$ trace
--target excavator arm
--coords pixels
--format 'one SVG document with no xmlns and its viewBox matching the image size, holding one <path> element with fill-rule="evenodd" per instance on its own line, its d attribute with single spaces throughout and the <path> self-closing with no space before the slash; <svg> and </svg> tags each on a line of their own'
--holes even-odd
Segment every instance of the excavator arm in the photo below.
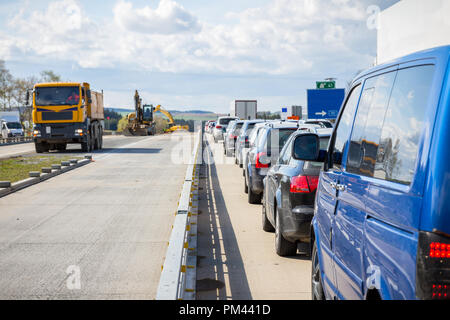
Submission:
<svg viewBox="0 0 450 320">
<path fill-rule="evenodd" d="M 161 107 L 161 105 L 159 105 L 155 108 L 154 113 L 158 112 L 158 111 L 162 113 L 169 119 L 169 123 L 167 124 L 172 125 L 174 124 L 174 120 L 171 114 L 166 110 Z"/>
</svg>

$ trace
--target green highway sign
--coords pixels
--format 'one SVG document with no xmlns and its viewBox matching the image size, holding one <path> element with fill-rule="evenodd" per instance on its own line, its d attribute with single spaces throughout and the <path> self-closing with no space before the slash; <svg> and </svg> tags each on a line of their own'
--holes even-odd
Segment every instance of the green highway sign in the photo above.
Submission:
<svg viewBox="0 0 450 320">
<path fill-rule="evenodd" d="M 335 87 L 335 81 L 316 81 L 316 88 L 319 89 L 334 89 Z"/>
</svg>

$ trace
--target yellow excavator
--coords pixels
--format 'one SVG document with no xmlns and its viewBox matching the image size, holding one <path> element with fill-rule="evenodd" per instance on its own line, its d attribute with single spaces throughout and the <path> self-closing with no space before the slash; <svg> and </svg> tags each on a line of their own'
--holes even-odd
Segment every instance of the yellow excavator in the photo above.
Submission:
<svg viewBox="0 0 450 320">
<path fill-rule="evenodd" d="M 123 131 L 124 135 L 129 136 L 140 136 L 153 135 L 156 133 L 154 115 L 156 112 L 160 112 L 166 116 L 169 120 L 168 124 L 170 127 L 164 131 L 167 132 L 172 132 L 178 130 L 189 130 L 189 126 L 178 126 L 174 125 L 174 120 L 172 116 L 168 111 L 164 109 L 159 104 L 156 108 L 151 105 L 142 105 L 142 100 L 139 95 L 136 89 L 134 98 L 135 100 L 135 112 L 128 114 L 127 118 L 128 122 L 127 126 Z"/>
<path fill-rule="evenodd" d="M 128 122 L 127 125 L 123 131 L 124 136 L 138 136 L 155 135 L 155 125 L 153 116 L 153 112 L 154 108 L 153 105 L 146 105 L 142 106 L 142 100 L 139 95 L 136 89 L 134 98 L 135 102 L 135 112 L 128 114 L 127 118 Z"/>
<path fill-rule="evenodd" d="M 161 105 L 159 105 L 154 109 L 154 113 L 158 112 L 158 111 L 165 115 L 169 120 L 168 124 L 170 127 L 164 131 L 167 132 L 173 132 L 177 130 L 189 130 L 189 126 L 185 125 L 186 126 L 176 125 L 172 125 L 174 124 L 174 120 L 173 117 L 170 112 L 162 108 Z"/>
</svg>

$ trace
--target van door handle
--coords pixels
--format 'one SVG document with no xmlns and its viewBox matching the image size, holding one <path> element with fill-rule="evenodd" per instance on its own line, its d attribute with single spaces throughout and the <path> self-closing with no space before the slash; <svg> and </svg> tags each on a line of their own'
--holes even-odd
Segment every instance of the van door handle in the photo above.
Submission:
<svg viewBox="0 0 450 320">
<path fill-rule="evenodd" d="M 345 189 L 345 185 L 340 184 L 336 184 L 335 189 L 339 191 L 344 191 Z"/>
<path fill-rule="evenodd" d="M 330 185 L 333 189 L 337 189 L 337 184 L 335 182 L 331 182 Z"/>
</svg>

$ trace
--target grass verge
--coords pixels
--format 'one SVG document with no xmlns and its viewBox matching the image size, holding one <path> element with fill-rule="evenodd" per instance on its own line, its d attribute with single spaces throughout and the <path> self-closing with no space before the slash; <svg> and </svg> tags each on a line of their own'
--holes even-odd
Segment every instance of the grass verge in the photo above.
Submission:
<svg viewBox="0 0 450 320">
<path fill-rule="evenodd" d="M 0 181 L 10 181 L 13 183 L 24 179 L 29 178 L 29 171 L 40 171 L 44 167 L 51 167 L 52 164 L 59 164 L 63 161 L 67 161 L 71 159 L 82 159 L 82 157 L 70 156 L 63 156 L 48 155 L 44 156 L 23 156 L 12 158 L 0 160 Z"/>
</svg>

